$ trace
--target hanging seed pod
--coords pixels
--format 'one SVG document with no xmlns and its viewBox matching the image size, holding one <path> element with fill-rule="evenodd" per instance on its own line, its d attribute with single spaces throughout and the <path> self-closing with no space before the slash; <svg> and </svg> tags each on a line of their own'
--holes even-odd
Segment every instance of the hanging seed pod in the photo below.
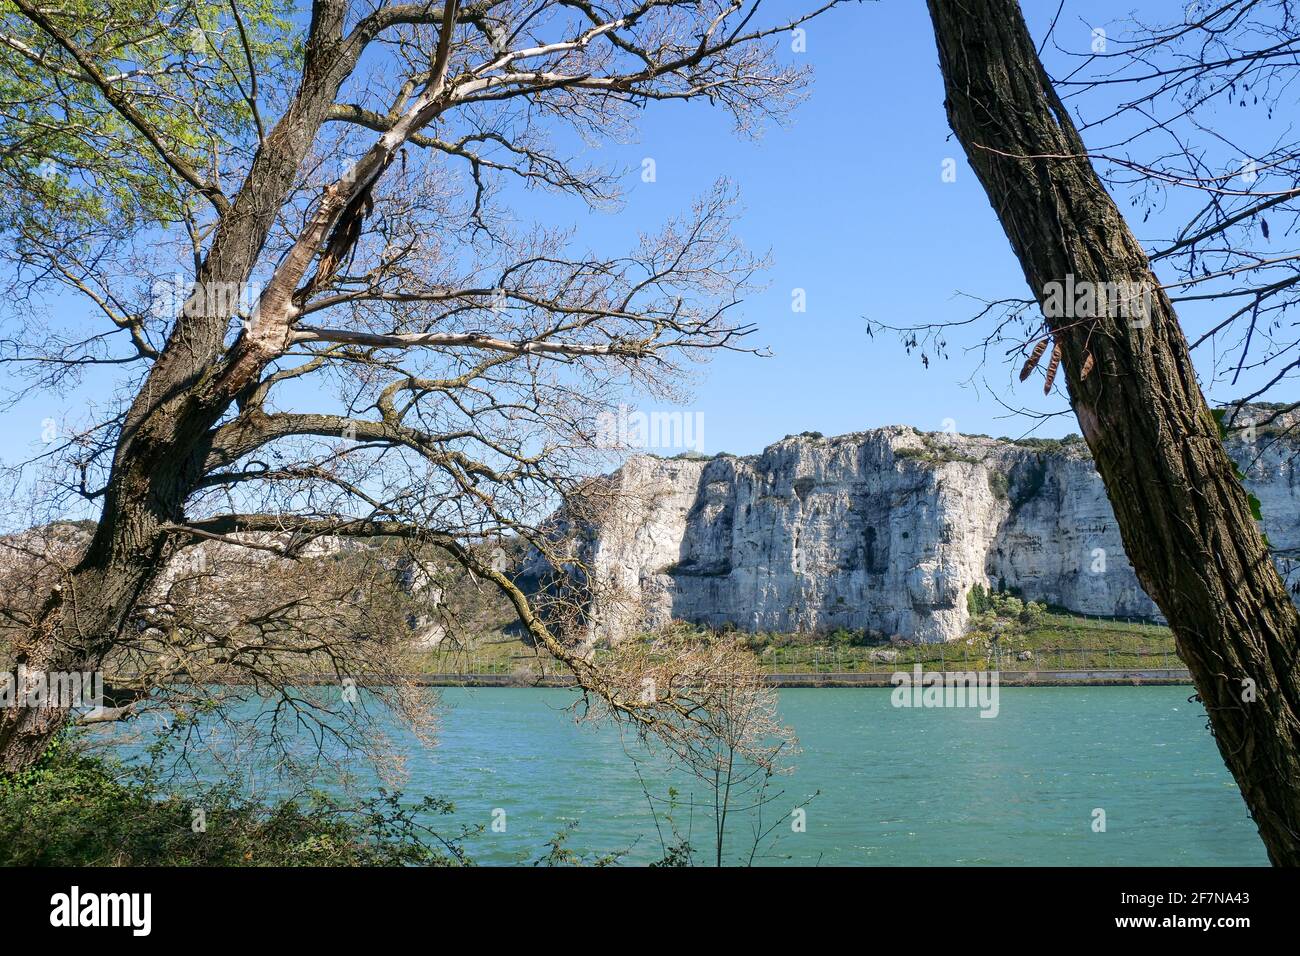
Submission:
<svg viewBox="0 0 1300 956">
<path fill-rule="evenodd" d="M 1029 376 L 1037 365 L 1043 355 L 1049 340 L 1045 338 L 1036 344 L 1033 350 L 1022 368 L 1019 378 L 1021 382 L 1025 381 Z"/>
<path fill-rule="evenodd" d="M 1083 365 L 1081 369 L 1080 378 L 1081 381 L 1087 378 L 1094 366 L 1094 356 L 1089 352 L 1086 356 Z"/>
<path fill-rule="evenodd" d="M 1049 394 L 1059 366 L 1062 350 L 1059 343 L 1054 346 L 1047 368 L 1044 386 L 1044 395 Z"/>
</svg>

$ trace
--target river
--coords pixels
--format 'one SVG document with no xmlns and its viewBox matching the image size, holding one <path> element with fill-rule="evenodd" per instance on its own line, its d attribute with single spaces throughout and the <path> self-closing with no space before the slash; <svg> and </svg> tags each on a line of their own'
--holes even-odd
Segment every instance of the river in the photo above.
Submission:
<svg viewBox="0 0 1300 956">
<path fill-rule="evenodd" d="M 891 706 L 888 689 L 781 690 L 781 714 L 798 732 L 801 747 L 793 774 L 780 780 L 765 819 L 782 818 L 758 862 L 834 865 L 1267 865 L 1265 852 L 1233 780 L 1226 771 L 1189 687 L 1093 687 L 1085 688 L 1002 688 L 998 717 L 984 720 L 975 709 L 902 710 Z M 457 803 L 456 821 L 487 827 L 467 845 L 477 863 L 516 863 L 534 859 L 548 838 L 571 822 L 570 848 L 600 853 L 630 848 L 625 863 L 646 863 L 663 855 L 642 785 L 616 731 L 578 724 L 563 710 L 573 699 L 570 691 L 554 689 L 448 689 L 441 694 L 445 713 L 436 748 L 410 752 L 408 792 L 437 794 Z M 743 813 L 729 827 L 727 860 L 748 853 L 753 818 Z M 697 809 L 691 835 L 696 847 L 713 847 L 710 814 Z M 679 799 L 712 800 L 708 788 L 678 779 Z M 642 772 L 652 796 L 666 797 L 670 779 Z M 791 809 L 819 791 L 806 806 L 801 833 Z M 691 817 L 680 804 L 676 815 L 683 830 Z"/>
</svg>

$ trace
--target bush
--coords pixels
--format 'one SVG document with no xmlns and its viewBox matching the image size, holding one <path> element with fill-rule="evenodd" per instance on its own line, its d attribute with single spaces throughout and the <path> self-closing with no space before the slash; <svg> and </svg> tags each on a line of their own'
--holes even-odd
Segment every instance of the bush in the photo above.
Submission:
<svg viewBox="0 0 1300 956">
<path fill-rule="evenodd" d="M 989 471 L 987 479 L 990 490 L 996 499 L 1001 500 L 1005 500 L 1009 499 L 1009 479 L 1004 473 L 996 471 Z"/>
<path fill-rule="evenodd" d="M 987 628 L 995 622 L 1013 622 L 1024 629 L 1030 629 L 1040 624 L 1047 609 L 1045 604 L 1024 600 L 1017 594 L 1006 591 L 992 591 L 977 582 L 967 594 L 967 606 L 975 626 Z"/>
<path fill-rule="evenodd" d="M 830 644 L 845 647 L 858 647 L 865 646 L 870 643 L 867 632 L 863 630 L 850 630 L 840 626 L 829 634 Z"/>
<path fill-rule="evenodd" d="M 1045 605 L 1034 601 L 1028 601 L 1025 604 L 1018 617 L 1019 623 L 1028 627 L 1036 626 L 1041 622 L 1046 609 Z"/>
<path fill-rule="evenodd" d="M 335 866 L 466 865 L 471 863 L 460 845 L 468 830 L 446 841 L 416 819 L 423 814 L 449 814 L 452 805 L 429 797 L 414 806 L 402 804 L 400 794 L 380 790 L 379 796 L 346 806 L 320 791 L 272 804 L 246 799 L 233 780 L 210 786 L 187 796 L 168 790 L 155 779 L 150 767 L 129 767 L 111 759 L 87 756 L 69 741 L 57 741 L 36 766 L 20 774 L 0 776 L 0 866 L 100 866 L 111 865 L 226 866 Z M 202 832 L 194 832 L 198 811 L 202 811 Z"/>
</svg>

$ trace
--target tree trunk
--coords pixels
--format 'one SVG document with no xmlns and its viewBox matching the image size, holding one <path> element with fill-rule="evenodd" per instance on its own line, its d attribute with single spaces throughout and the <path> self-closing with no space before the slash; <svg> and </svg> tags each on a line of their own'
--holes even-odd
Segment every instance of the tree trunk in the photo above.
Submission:
<svg viewBox="0 0 1300 956">
<path fill-rule="evenodd" d="M 124 417 L 98 525 L 85 554 L 45 605 L 36 625 L 16 650 L 15 662 L 32 670 L 85 672 L 98 669 L 130 624 L 137 602 L 162 571 L 168 546 L 168 524 L 183 523 L 185 503 L 203 472 L 215 425 L 243 390 L 256 382 L 275 352 L 262 347 L 259 334 L 244 333 L 230 350 L 224 344 L 232 320 L 228 314 L 179 315 L 164 348 Z M 242 287 L 252 273 L 270 230 L 338 90 L 367 41 L 355 34 L 343 40 L 348 4 L 340 0 L 314 2 L 301 84 L 285 113 L 258 150 L 246 180 L 228 212 L 221 219 L 195 280 L 198 288 Z M 61 709 L 0 707 L 0 773 L 18 771 L 36 761 L 70 715 Z M 250 330 L 287 328 L 287 317 L 264 308 Z"/>
<path fill-rule="evenodd" d="M 126 629 L 132 625 L 132 614 L 141 595 L 151 586 L 164 564 L 167 541 L 166 522 L 180 517 L 188 487 L 147 475 L 136 467 L 126 467 L 114 480 L 125 486 L 111 490 L 98 528 L 82 558 L 45 602 L 35 626 L 15 650 L 15 665 L 44 674 L 97 672 Z M 52 737 L 65 725 L 70 712 L 53 706 L 21 707 L 0 708 L 0 773 L 20 771 L 35 762 L 46 750 Z M 170 505 L 161 492 L 171 487 Z"/>
<path fill-rule="evenodd" d="M 232 399 L 211 386 L 219 363 L 227 317 L 215 316 L 190 326 L 180 320 L 160 359 L 155 363 L 125 417 L 104 496 L 100 520 L 84 554 L 45 603 L 34 627 L 16 651 L 15 662 L 31 671 L 80 672 L 97 671 L 130 626 L 139 599 L 150 588 L 165 565 L 169 544 L 168 525 L 185 523 L 184 505 L 202 473 L 214 424 Z M 0 773 L 19 771 L 37 760 L 70 716 L 68 711 L 50 707 L 0 708 Z M 206 263 L 200 281 L 241 281 L 245 278 L 212 280 Z M 255 378 L 261 365 L 247 373 Z"/>
<path fill-rule="evenodd" d="M 944 79 L 948 117 L 1006 232 L 1038 303 L 1043 304 L 1053 282 L 1134 282 L 1153 292 L 1148 322 L 1118 315 L 1047 318 L 1059 346 L 1071 400 L 1115 511 L 1126 551 L 1144 587 L 1167 618 L 1205 706 L 1221 754 L 1237 781 L 1274 865 L 1300 865 L 1300 680 L 1295 672 L 1299 618 L 1278 575 L 1199 385 L 1175 311 L 1150 269 L 1149 261 L 1093 169 L 1076 129 L 1046 76 L 1016 0 L 928 0 Z M 1081 371 L 1088 353 L 1096 364 L 1085 378 Z"/>
</svg>

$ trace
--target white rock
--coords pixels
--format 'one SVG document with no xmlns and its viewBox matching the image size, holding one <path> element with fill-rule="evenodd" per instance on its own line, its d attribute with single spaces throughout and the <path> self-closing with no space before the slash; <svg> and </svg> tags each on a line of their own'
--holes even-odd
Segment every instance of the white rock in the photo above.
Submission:
<svg viewBox="0 0 1300 956">
<path fill-rule="evenodd" d="M 595 569 L 641 603 L 634 613 L 653 626 L 671 619 L 782 632 L 864 628 L 927 643 L 960 637 L 968 620 L 967 595 L 975 584 L 1018 589 L 1023 597 L 1092 615 L 1162 619 L 1128 563 L 1104 487 L 1082 442 L 1044 451 L 995 439 L 922 432 L 895 426 L 834 438 L 790 437 L 751 457 L 722 457 L 709 460 L 631 458 L 617 475 L 627 506 L 596 530 L 589 557 Z M 1288 585 L 1300 579 L 1300 519 L 1291 441 L 1278 441 L 1268 448 L 1262 436 L 1254 447 L 1230 442 L 1229 453 L 1257 458 L 1246 484 L 1261 499 L 1265 527 Z M 597 626 L 598 635 L 616 638 L 642 622 L 608 613 Z"/>
</svg>

